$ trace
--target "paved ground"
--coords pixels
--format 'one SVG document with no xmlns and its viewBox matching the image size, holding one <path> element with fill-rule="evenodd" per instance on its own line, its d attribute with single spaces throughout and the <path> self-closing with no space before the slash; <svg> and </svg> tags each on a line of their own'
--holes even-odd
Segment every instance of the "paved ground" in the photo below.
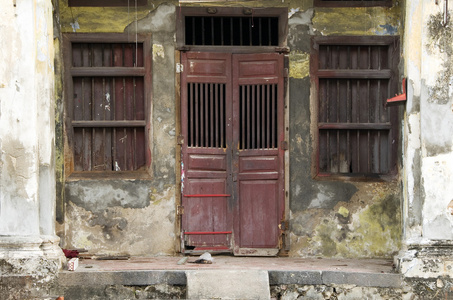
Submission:
<svg viewBox="0 0 453 300">
<path fill-rule="evenodd" d="M 158 284 L 177 285 L 182 286 L 187 285 L 187 274 L 191 271 L 215 270 L 219 271 L 226 270 L 238 271 L 243 270 L 256 270 L 268 273 L 270 285 L 292 284 L 301 285 L 322 285 L 339 284 L 354 285 L 364 287 L 400 287 L 402 280 L 401 275 L 394 272 L 391 260 L 379 259 L 327 259 L 305 258 L 271 257 L 250 257 L 214 256 L 213 264 L 196 264 L 192 263 L 199 257 L 195 256 L 188 257 L 187 263 L 179 264 L 183 256 L 173 257 L 135 257 L 125 260 L 110 260 L 80 259 L 78 268 L 74 271 L 63 270 L 58 278 L 62 286 L 106 286 L 110 285 L 137 286 L 146 286 Z"/>
<path fill-rule="evenodd" d="M 210 269 L 258 270 L 289 271 L 333 271 L 351 273 L 393 273 L 393 265 L 391 260 L 379 259 L 327 259 L 305 258 L 273 257 L 245 257 L 223 256 L 213 256 L 214 260 L 213 264 L 198 264 L 190 263 L 197 259 L 197 256 L 190 256 L 185 264 L 178 265 L 178 262 L 184 257 L 180 256 L 172 257 L 162 256 L 164 257 L 133 257 L 127 260 L 106 260 L 84 259 L 79 259 L 79 267 L 75 272 L 123 271 L 146 270 L 187 270 Z"/>
</svg>

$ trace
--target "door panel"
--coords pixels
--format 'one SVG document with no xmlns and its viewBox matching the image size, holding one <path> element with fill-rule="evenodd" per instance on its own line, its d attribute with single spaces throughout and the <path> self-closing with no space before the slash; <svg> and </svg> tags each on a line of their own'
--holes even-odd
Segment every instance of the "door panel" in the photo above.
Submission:
<svg viewBox="0 0 453 300">
<path fill-rule="evenodd" d="M 182 204 L 184 211 L 182 218 L 182 242 L 183 252 L 214 250 L 231 250 L 232 222 L 231 208 L 228 203 L 231 199 L 231 184 L 228 178 L 231 177 L 231 155 L 227 150 L 227 140 L 231 140 L 231 126 L 227 121 L 226 116 L 231 115 L 231 104 L 226 103 L 231 97 L 231 55 L 227 54 L 197 53 L 183 53 L 182 60 L 184 70 L 181 82 L 181 109 L 182 133 L 184 137 L 182 148 Z"/>
<path fill-rule="evenodd" d="M 277 225 L 279 221 L 278 214 L 278 204 L 275 200 L 278 195 L 278 180 L 239 180 L 239 194 L 241 195 L 240 208 L 240 229 L 241 227 L 240 244 L 240 248 L 277 248 L 279 235 L 278 229 Z"/>
<path fill-rule="evenodd" d="M 233 131 L 233 174 L 237 175 L 237 179 L 234 183 L 234 197 L 239 198 L 239 208 L 237 212 L 239 222 L 235 222 L 235 255 L 264 255 L 263 249 L 279 249 L 280 231 L 278 225 L 283 219 L 284 200 L 283 151 L 278 148 L 284 137 L 283 126 L 283 56 L 278 54 L 233 55 L 233 107 L 234 121 L 233 128 L 238 129 Z"/>
<path fill-rule="evenodd" d="M 240 55 L 220 53 L 189 53 L 182 53 L 182 62 L 184 66 L 181 83 L 182 132 L 184 137 L 182 149 L 182 204 L 185 210 L 182 218 L 183 252 L 196 252 L 208 249 L 233 252 L 237 255 L 275 255 L 279 247 L 280 233 L 279 225 L 283 218 L 284 200 L 283 152 L 279 147 L 284 136 L 283 127 L 283 57 L 279 54 L 256 54 Z"/>
<path fill-rule="evenodd" d="M 183 226 L 186 230 L 186 244 L 197 248 L 227 246 L 230 238 L 228 234 L 219 234 L 219 232 L 231 231 L 227 224 L 227 197 L 217 195 L 226 193 L 225 188 L 226 184 L 225 179 L 188 179 L 186 183 L 187 187 L 184 204 L 185 210 L 185 215 L 190 216 L 190 220 L 187 218 L 183 218 Z"/>
</svg>

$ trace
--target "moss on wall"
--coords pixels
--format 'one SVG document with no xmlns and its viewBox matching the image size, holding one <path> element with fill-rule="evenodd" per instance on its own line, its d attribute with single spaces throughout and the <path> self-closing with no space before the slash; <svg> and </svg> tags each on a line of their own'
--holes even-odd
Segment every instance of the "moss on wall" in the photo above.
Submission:
<svg viewBox="0 0 453 300">
<path fill-rule="evenodd" d="M 402 33 L 401 20 L 401 10 L 399 6 L 391 8 L 383 8 L 379 7 L 365 8 L 319 8 L 315 10 L 315 15 L 313 19 L 313 26 L 315 30 L 323 35 L 392 35 Z"/>
<path fill-rule="evenodd" d="M 382 183 L 365 183 L 333 181 L 315 181 L 310 174 L 314 164 L 313 125 L 315 121 L 313 102 L 310 96 L 310 41 L 313 35 L 393 35 L 402 33 L 400 4 L 396 2 L 392 8 L 314 8 L 311 0 L 268 0 L 264 1 L 236 1 L 192 4 L 188 6 L 236 6 L 259 7 L 287 7 L 289 12 L 288 45 L 290 49 L 289 60 L 289 119 L 287 123 L 289 130 L 290 157 L 288 163 L 290 194 L 291 256 L 388 257 L 400 247 L 400 231 L 399 187 L 396 182 Z M 150 193 L 145 195 L 147 203 L 141 207 L 133 207 L 117 203 L 109 204 L 105 211 L 106 215 L 87 206 L 90 197 L 80 202 L 70 201 L 70 207 L 66 213 L 68 234 L 66 244 L 76 247 L 90 246 L 103 251 L 114 249 L 114 240 L 108 239 L 106 233 L 111 237 L 126 238 L 121 245 L 122 252 L 132 248 L 131 253 L 143 254 L 145 242 L 134 245 L 139 237 L 142 241 L 160 240 L 166 247 L 154 248 L 156 252 L 171 253 L 171 242 L 176 240 L 173 229 L 174 223 L 176 150 L 175 132 L 176 122 L 175 113 L 174 72 L 170 72 L 174 67 L 174 27 L 154 29 L 152 22 L 175 22 L 169 15 L 170 7 L 178 12 L 178 1 L 150 1 L 147 7 L 117 7 L 113 8 L 67 7 L 67 0 L 60 0 L 61 32 L 130 32 L 132 40 L 136 27 L 139 32 L 152 34 L 153 76 L 153 140 L 158 142 L 153 147 L 153 178 L 148 185 Z M 164 214 L 168 234 L 154 234 L 159 231 L 159 222 Z M 148 218 L 152 229 L 145 232 L 148 225 L 137 220 L 142 218 Z M 134 226 L 138 226 L 141 235 L 127 235 L 134 231 Z M 166 6 L 166 10 L 156 14 L 158 6 Z M 63 158 L 63 150 L 59 148 L 59 164 Z M 75 233 L 80 227 L 85 237 Z"/>
<path fill-rule="evenodd" d="M 83 33 L 96 32 L 124 32 L 125 27 L 131 23 L 144 17 L 150 12 L 150 7 L 137 7 L 137 11 L 131 4 L 131 7 L 117 7 L 113 8 L 97 7 L 68 7 L 66 0 L 59 0 L 60 10 L 61 30 L 66 33 L 73 32 Z M 155 2 L 164 2 L 162 1 L 152 1 Z"/>
<path fill-rule="evenodd" d="M 60 21 L 59 4 L 59 0 L 51 0 L 54 8 L 53 17 L 54 50 L 55 52 L 54 57 L 55 79 L 54 81 L 55 85 L 54 92 L 55 90 L 55 108 L 54 106 L 55 114 L 55 166 L 56 188 L 56 225 L 55 227 L 57 236 L 64 237 L 64 185 L 65 181 L 64 174 L 64 110 L 63 93 L 64 89 L 63 80 L 63 56 L 61 46 L 61 38 Z"/>
<path fill-rule="evenodd" d="M 290 253 L 295 256 L 308 256 L 319 255 L 327 257 L 344 257 L 348 258 L 359 257 L 390 257 L 400 249 L 401 243 L 401 218 L 399 194 L 399 186 L 395 184 L 379 183 L 359 184 L 358 190 L 348 203 L 340 203 L 332 210 L 317 211 L 317 213 L 308 215 L 306 211 L 301 219 L 309 217 L 311 222 L 304 221 L 305 224 L 313 224 L 304 231 L 293 231 L 292 241 L 294 245 L 302 243 L 302 247 L 298 246 L 294 247 L 295 253 Z"/>
<path fill-rule="evenodd" d="M 303 78 L 309 76 L 309 57 L 310 59 L 309 53 L 307 53 L 299 51 L 292 51 L 289 56 L 290 60 L 289 76 L 293 78 Z"/>
</svg>

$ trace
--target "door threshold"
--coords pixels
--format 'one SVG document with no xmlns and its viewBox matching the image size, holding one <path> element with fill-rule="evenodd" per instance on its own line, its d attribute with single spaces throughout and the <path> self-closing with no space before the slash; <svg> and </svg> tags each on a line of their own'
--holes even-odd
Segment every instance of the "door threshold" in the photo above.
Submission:
<svg viewBox="0 0 453 300">
<path fill-rule="evenodd" d="M 235 257 L 236 256 L 277 256 L 280 250 L 281 249 L 275 248 L 236 248 L 234 252 Z"/>
<path fill-rule="evenodd" d="M 206 252 L 218 254 L 221 253 L 232 253 L 232 249 L 231 249 L 228 247 L 222 246 L 218 246 L 220 247 L 196 247 L 192 249 L 183 249 L 182 253 L 185 254 L 198 254 Z"/>
</svg>

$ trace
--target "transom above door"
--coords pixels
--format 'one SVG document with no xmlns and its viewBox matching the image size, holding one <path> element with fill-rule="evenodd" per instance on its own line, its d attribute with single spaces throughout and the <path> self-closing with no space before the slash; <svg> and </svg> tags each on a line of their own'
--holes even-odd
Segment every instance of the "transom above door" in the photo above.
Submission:
<svg viewBox="0 0 453 300">
<path fill-rule="evenodd" d="M 280 247 L 281 230 L 280 225 L 284 218 L 284 152 L 280 147 L 284 137 L 283 102 L 283 55 L 278 53 L 256 54 L 242 54 L 195 52 L 183 52 L 181 59 L 183 68 L 181 84 L 181 113 L 183 142 L 182 147 L 182 187 L 181 194 L 183 211 L 182 215 L 181 242 L 182 251 L 186 253 L 208 251 L 231 252 L 237 255 L 275 255 Z"/>
</svg>

